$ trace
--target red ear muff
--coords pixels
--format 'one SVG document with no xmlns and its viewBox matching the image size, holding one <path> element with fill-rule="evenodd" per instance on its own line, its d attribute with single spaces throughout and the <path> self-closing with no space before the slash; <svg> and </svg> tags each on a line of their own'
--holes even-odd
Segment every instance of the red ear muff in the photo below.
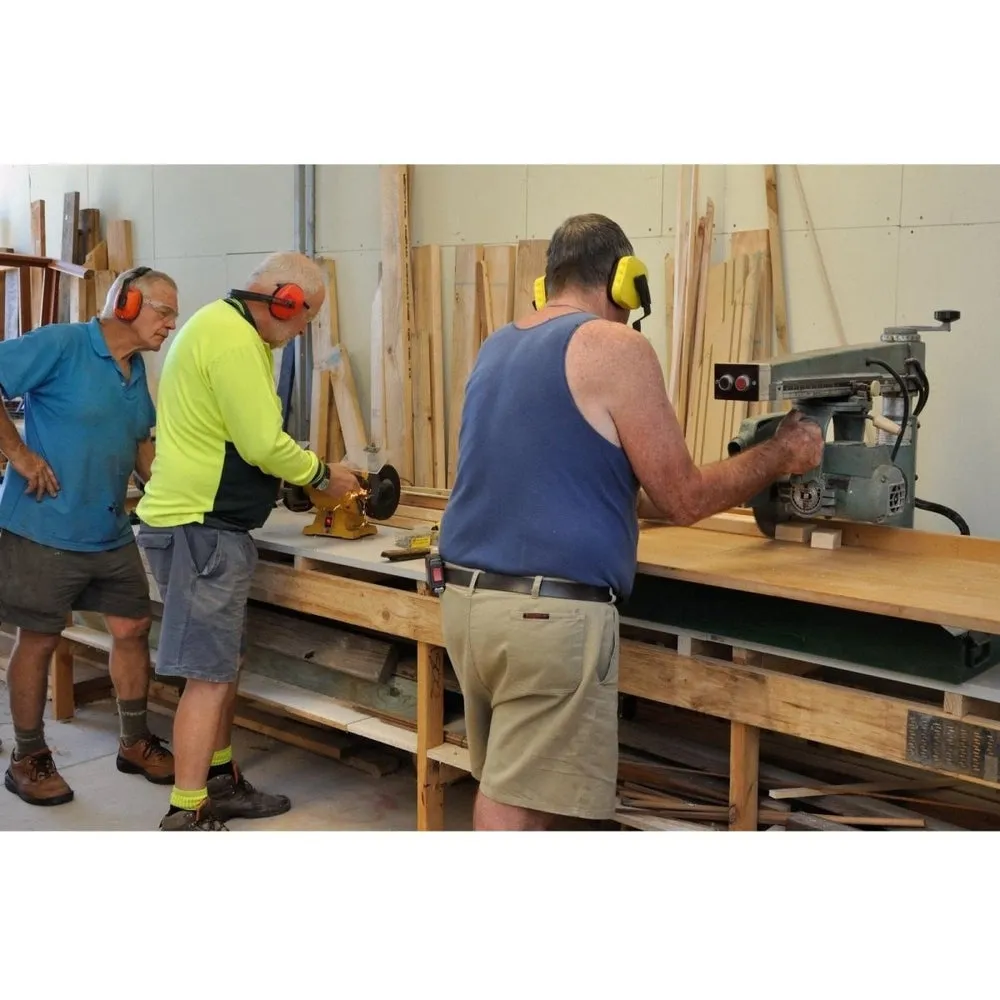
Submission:
<svg viewBox="0 0 1000 1000">
<path fill-rule="evenodd" d="M 132 287 L 133 282 L 151 270 L 147 267 L 140 267 L 130 274 L 122 284 L 115 302 L 114 313 L 115 318 L 123 322 L 131 323 L 138 317 L 143 305 L 143 296 L 139 289 Z"/>
<path fill-rule="evenodd" d="M 308 308 L 303 289 L 295 284 L 286 284 L 278 286 L 270 301 L 269 309 L 272 316 L 280 321 L 287 321 L 295 318 Z"/>
</svg>

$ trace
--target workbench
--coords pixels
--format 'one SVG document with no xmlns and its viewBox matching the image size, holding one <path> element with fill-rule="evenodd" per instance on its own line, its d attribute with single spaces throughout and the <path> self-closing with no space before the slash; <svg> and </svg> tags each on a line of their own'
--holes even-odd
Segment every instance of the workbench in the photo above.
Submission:
<svg viewBox="0 0 1000 1000">
<path fill-rule="evenodd" d="M 902 672 L 790 652 L 787 648 L 743 641 L 720 630 L 709 633 L 623 616 L 619 686 L 620 694 L 719 718 L 730 724 L 730 829 L 756 829 L 760 732 L 771 731 L 1000 789 L 1000 667 L 994 667 L 958 685 Z M 730 589 L 736 602 L 742 593 L 760 593 L 787 600 L 866 611 L 903 619 L 1000 632 L 1000 542 L 935 533 L 843 525 L 843 547 L 829 552 L 763 538 L 743 514 L 726 514 L 689 528 L 644 525 L 639 544 L 639 575 Z M 417 657 L 417 731 L 279 682 L 254 680 L 240 694 L 316 724 L 331 726 L 416 754 L 418 827 L 421 831 L 443 829 L 444 797 L 442 765 L 468 771 L 468 752 L 456 738 L 446 740 L 444 702 L 445 655 L 436 598 L 425 592 L 423 559 L 389 563 L 379 553 L 392 545 L 397 529 L 379 525 L 378 535 L 348 542 L 301 535 L 310 518 L 279 508 L 254 536 L 261 554 L 250 599 L 416 643 Z M 870 688 L 894 684 L 893 694 Z"/>
</svg>

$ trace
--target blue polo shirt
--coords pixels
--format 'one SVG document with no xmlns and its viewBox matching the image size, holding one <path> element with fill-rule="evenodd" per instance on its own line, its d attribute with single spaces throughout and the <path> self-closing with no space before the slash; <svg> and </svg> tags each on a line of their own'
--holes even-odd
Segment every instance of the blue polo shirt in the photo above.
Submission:
<svg viewBox="0 0 1000 1000">
<path fill-rule="evenodd" d="M 134 535 L 124 507 L 129 478 L 135 467 L 138 442 L 148 438 L 155 423 L 155 410 L 148 389 L 144 362 L 140 354 L 132 354 L 130 377 L 126 380 L 107 347 L 98 319 L 88 322 L 45 326 L 20 338 L 0 342 L 0 390 L 7 399 L 23 398 L 25 411 L 24 443 L 48 462 L 60 485 L 59 495 L 38 500 L 25 492 L 26 481 L 8 464 L 0 490 L 0 528 L 46 545 L 75 551 L 105 551 L 133 542 Z"/>
</svg>

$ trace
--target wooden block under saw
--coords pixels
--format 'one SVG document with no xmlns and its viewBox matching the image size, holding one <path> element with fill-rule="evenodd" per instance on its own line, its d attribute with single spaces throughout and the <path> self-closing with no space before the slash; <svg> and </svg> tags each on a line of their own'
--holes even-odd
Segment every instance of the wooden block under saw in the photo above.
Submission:
<svg viewBox="0 0 1000 1000">
<path fill-rule="evenodd" d="M 775 537 L 777 540 L 801 543 L 809 543 L 810 539 L 814 532 L 815 526 L 809 523 L 789 522 L 777 524 L 775 530 Z"/>
<path fill-rule="evenodd" d="M 842 532 L 840 529 L 822 528 L 817 528 L 812 533 L 810 541 L 811 547 L 832 550 L 840 547 L 842 539 Z"/>
</svg>

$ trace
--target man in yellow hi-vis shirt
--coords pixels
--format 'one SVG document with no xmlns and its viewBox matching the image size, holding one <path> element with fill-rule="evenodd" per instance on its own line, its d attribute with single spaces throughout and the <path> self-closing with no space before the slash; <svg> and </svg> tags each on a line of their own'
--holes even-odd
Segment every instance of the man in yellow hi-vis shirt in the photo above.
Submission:
<svg viewBox="0 0 1000 1000">
<path fill-rule="evenodd" d="M 325 300 L 324 272 L 301 253 L 278 253 L 266 258 L 252 273 L 246 287 L 201 308 L 180 328 L 163 364 L 157 402 L 156 454 L 145 493 L 136 510 L 141 523 L 137 538 L 160 591 L 163 609 L 156 673 L 186 679 L 173 726 L 175 776 L 169 810 L 160 823 L 160 830 L 223 829 L 226 818 L 259 818 L 283 813 L 291 807 L 287 797 L 260 792 L 248 783 L 232 759 L 231 734 L 239 669 L 245 649 L 246 605 L 258 554 L 249 531 L 264 524 L 276 501 L 281 481 L 311 486 L 335 499 L 359 485 L 356 475 L 343 465 L 329 466 L 284 433 L 280 400 L 275 391 L 273 352 L 303 332 Z"/>
</svg>

